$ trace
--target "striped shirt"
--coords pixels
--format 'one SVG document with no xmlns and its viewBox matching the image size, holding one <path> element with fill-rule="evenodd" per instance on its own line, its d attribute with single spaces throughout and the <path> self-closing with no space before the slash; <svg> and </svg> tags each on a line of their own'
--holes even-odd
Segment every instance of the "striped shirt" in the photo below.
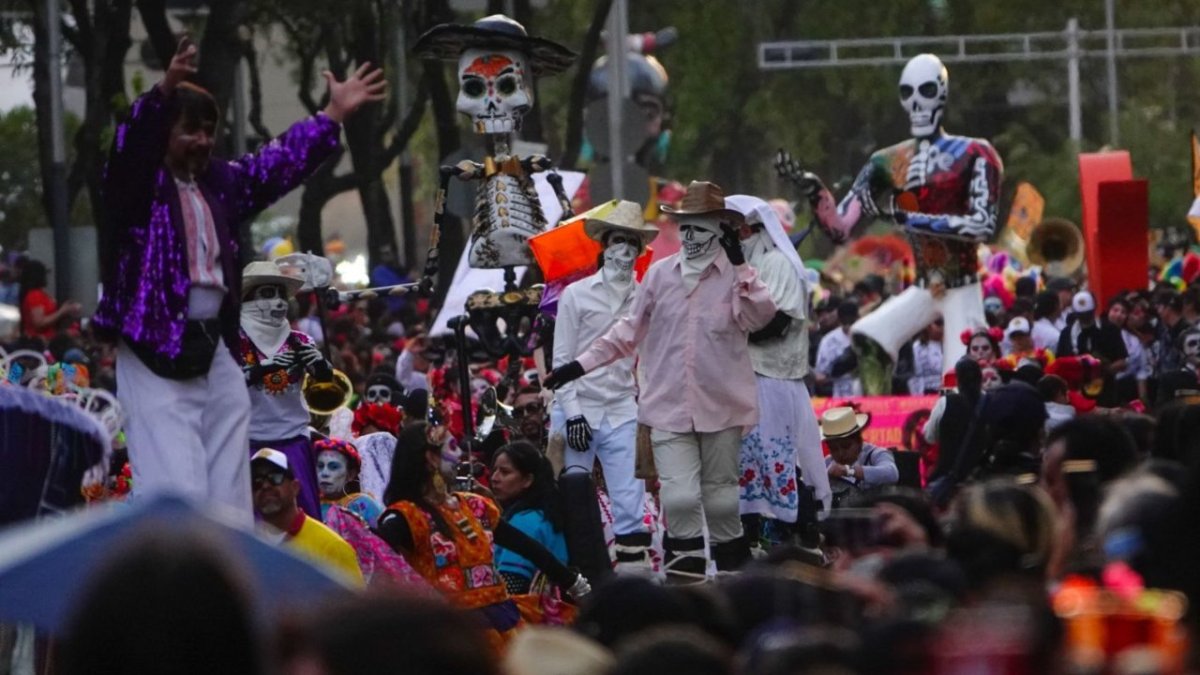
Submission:
<svg viewBox="0 0 1200 675">
<path fill-rule="evenodd" d="M 210 208 L 196 183 L 175 180 L 179 193 L 185 231 L 189 264 L 189 277 L 194 286 L 203 286 L 225 290 L 223 271 L 219 259 L 220 245 L 215 228 L 214 220 Z"/>
</svg>

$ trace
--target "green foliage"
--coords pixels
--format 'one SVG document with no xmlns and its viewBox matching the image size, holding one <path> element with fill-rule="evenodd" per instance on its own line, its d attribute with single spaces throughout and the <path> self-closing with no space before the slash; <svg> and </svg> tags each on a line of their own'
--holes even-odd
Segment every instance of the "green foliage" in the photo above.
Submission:
<svg viewBox="0 0 1200 675">
<path fill-rule="evenodd" d="M 32 108 L 18 107 L 0 115 L 0 146 L 5 150 L 0 155 L 0 248 L 21 250 L 27 246 L 29 228 L 49 226 L 42 204 L 42 186 L 38 155 L 36 117 Z M 91 217 L 86 199 L 79 199 L 71 215 L 71 223 L 77 225 L 90 223 Z M 67 119 L 67 133 L 72 134 L 79 124 L 74 116 Z"/>
</svg>

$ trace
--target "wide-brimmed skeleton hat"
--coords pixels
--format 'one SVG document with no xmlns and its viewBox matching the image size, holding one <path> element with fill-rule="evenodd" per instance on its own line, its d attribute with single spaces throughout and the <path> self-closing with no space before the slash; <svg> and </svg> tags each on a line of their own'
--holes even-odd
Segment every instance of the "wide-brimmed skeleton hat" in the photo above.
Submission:
<svg viewBox="0 0 1200 675">
<path fill-rule="evenodd" d="M 304 283 L 302 279 L 284 273 L 275 263 L 268 261 L 255 261 L 250 263 L 243 269 L 242 278 L 242 296 L 247 297 L 251 295 L 255 287 L 267 285 L 278 285 L 283 287 L 288 298 L 294 296 Z"/>
<path fill-rule="evenodd" d="M 729 219 L 731 223 L 739 224 L 743 222 L 745 218 L 741 212 L 727 207 L 723 190 L 715 184 L 707 181 L 691 181 L 678 208 L 667 205 L 659 206 L 662 212 L 676 217 L 694 215 L 714 215 Z"/>
<path fill-rule="evenodd" d="M 612 232 L 622 232 L 638 236 L 641 240 L 643 248 L 656 238 L 659 232 L 657 227 L 645 222 L 642 208 L 635 202 L 624 200 L 620 200 L 606 215 L 586 219 L 584 226 L 585 233 L 592 239 L 602 243 L 605 233 Z"/>
<path fill-rule="evenodd" d="M 496 14 L 480 19 L 471 25 L 443 24 L 435 26 L 420 36 L 413 51 L 423 58 L 457 61 L 465 50 L 474 48 L 517 51 L 527 55 L 530 67 L 536 76 L 560 73 L 570 67 L 576 60 L 577 54 L 561 44 L 542 38 L 529 36 L 522 24 L 502 14 Z"/>
</svg>

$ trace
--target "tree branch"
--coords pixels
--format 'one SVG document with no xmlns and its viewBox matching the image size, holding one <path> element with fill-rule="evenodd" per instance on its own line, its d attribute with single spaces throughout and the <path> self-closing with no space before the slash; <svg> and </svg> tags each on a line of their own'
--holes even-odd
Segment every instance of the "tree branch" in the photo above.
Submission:
<svg viewBox="0 0 1200 675">
<path fill-rule="evenodd" d="M 565 145 L 561 167 L 565 169 L 574 169 L 578 161 L 583 139 L 583 119 L 588 83 L 593 62 L 595 61 L 603 29 L 612 4 L 612 0 L 597 0 L 592 19 L 585 37 L 572 82 L 565 138 Z"/>
<path fill-rule="evenodd" d="M 164 70 L 170 64 L 177 47 L 175 35 L 171 28 L 166 16 L 166 0 L 137 0 L 135 4 L 147 33 L 154 52 Z"/>
<path fill-rule="evenodd" d="M 264 142 L 274 137 L 264 123 L 262 117 L 263 110 L 262 101 L 261 75 L 257 62 L 257 53 L 252 39 L 243 41 L 242 54 L 247 63 L 249 79 L 250 106 L 247 117 L 252 127 Z"/>
<path fill-rule="evenodd" d="M 384 152 L 381 165 L 386 166 L 402 153 L 419 127 L 425 112 L 429 98 L 429 90 L 423 79 L 418 88 L 417 97 L 405 118 L 401 126 Z"/>
</svg>

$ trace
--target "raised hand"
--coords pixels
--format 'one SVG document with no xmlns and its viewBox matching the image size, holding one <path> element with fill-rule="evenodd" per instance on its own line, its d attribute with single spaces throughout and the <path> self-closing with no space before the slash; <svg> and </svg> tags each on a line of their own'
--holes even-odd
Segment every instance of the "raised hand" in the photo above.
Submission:
<svg viewBox="0 0 1200 675">
<path fill-rule="evenodd" d="M 731 264 L 736 266 L 745 263 L 744 253 L 740 243 L 740 239 L 737 228 L 722 222 L 721 226 L 722 234 L 718 241 L 719 245 L 723 248 Z"/>
<path fill-rule="evenodd" d="M 815 174 L 804 169 L 799 162 L 781 148 L 777 154 L 774 165 L 778 175 L 794 184 L 802 195 L 811 200 L 817 196 L 823 186 L 819 177 Z"/>
<path fill-rule="evenodd" d="M 189 36 L 185 35 L 179 39 L 176 52 L 172 58 L 161 83 L 160 88 L 164 94 L 170 94 L 176 86 L 195 74 L 197 70 L 195 62 L 198 51 L 196 46 Z"/>
<path fill-rule="evenodd" d="M 365 103 L 383 101 L 386 97 L 386 83 L 382 69 L 372 67 L 371 63 L 365 62 L 354 73 L 343 82 L 338 82 L 332 73 L 327 70 L 322 73 L 329 88 L 330 100 L 324 111 L 327 117 L 340 124 Z"/>
</svg>

